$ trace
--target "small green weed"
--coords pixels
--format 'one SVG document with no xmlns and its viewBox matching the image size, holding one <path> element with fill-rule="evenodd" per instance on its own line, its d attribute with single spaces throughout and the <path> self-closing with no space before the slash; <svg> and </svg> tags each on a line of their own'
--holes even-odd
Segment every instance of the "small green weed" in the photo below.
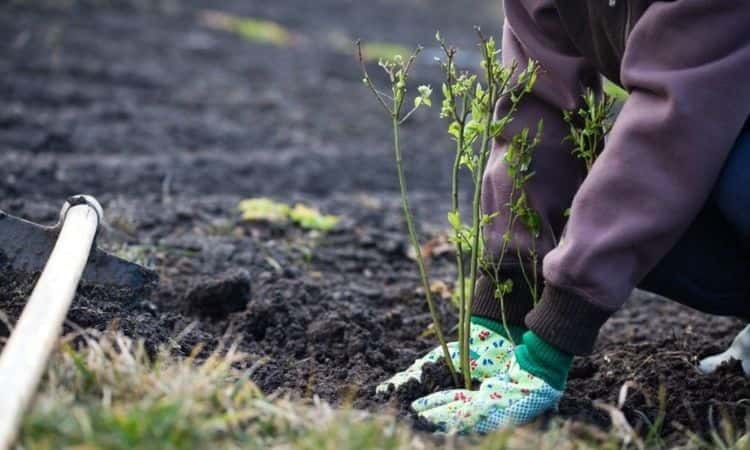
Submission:
<svg viewBox="0 0 750 450">
<path fill-rule="evenodd" d="M 296 203 L 294 207 L 265 198 L 254 198 L 240 201 L 238 208 L 242 215 L 242 219 L 246 221 L 263 221 L 278 224 L 285 224 L 290 221 L 300 227 L 307 230 L 326 231 L 332 230 L 340 221 L 339 217 L 332 215 L 323 214 L 318 210 L 300 203 Z"/>
<path fill-rule="evenodd" d="M 291 208 L 288 205 L 265 198 L 254 198 L 242 200 L 237 206 L 242 215 L 242 219 L 246 221 L 266 221 L 272 223 L 285 223 L 288 221 Z"/>
<path fill-rule="evenodd" d="M 235 33 L 247 40 L 258 43 L 269 44 L 280 47 L 285 47 L 291 45 L 293 38 L 293 34 L 280 24 L 269 20 L 250 17 L 240 17 L 217 11 L 204 11 L 201 15 L 201 21 L 205 26 L 230 32 Z"/>
</svg>

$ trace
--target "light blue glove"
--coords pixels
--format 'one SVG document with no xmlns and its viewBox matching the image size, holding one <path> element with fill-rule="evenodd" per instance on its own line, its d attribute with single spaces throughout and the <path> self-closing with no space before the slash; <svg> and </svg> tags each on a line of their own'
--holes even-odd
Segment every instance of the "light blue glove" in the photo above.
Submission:
<svg viewBox="0 0 750 450">
<path fill-rule="evenodd" d="M 471 378 L 480 381 L 504 372 L 510 368 L 515 357 L 513 352 L 514 346 L 512 342 L 493 330 L 472 322 L 470 330 L 470 368 Z M 394 375 L 376 388 L 376 392 L 380 394 L 388 394 L 391 390 L 395 390 L 410 380 L 420 381 L 423 366 L 428 363 L 433 363 L 443 356 L 442 347 L 437 347 L 423 357 L 418 359 L 407 369 Z M 454 366 L 458 367 L 460 363 L 459 359 L 458 342 L 449 342 L 448 346 Z"/>
<path fill-rule="evenodd" d="M 478 391 L 463 390 L 459 389 L 438 392 L 414 401 L 411 406 L 418 416 L 436 425 L 440 431 L 448 433 L 466 433 L 470 432 L 487 433 L 503 427 L 528 423 L 543 413 L 556 407 L 564 392 L 555 389 L 541 379 L 525 371 L 514 361 L 510 370 L 497 376 L 485 379 L 482 383 Z"/>
</svg>

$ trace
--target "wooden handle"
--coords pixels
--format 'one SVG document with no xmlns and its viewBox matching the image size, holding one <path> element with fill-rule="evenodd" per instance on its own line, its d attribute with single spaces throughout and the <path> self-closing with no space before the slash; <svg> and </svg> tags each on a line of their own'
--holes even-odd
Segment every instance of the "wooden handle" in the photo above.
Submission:
<svg viewBox="0 0 750 450">
<path fill-rule="evenodd" d="M 0 450 L 7 450 L 13 444 L 24 413 L 32 399 L 46 366 L 47 361 L 62 330 L 62 325 L 74 296 L 94 241 L 99 221 L 99 214 L 92 204 L 80 204 L 65 210 L 62 227 L 58 239 L 47 263 L 0 357 L 0 386 L 2 390 L 0 397 Z"/>
</svg>

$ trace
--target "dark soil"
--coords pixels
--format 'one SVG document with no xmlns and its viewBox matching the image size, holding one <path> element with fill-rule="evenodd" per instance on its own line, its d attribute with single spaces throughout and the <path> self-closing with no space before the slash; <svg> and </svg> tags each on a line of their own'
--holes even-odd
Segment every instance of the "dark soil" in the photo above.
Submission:
<svg viewBox="0 0 750 450">
<path fill-rule="evenodd" d="M 387 122 L 364 88 L 349 44 L 357 37 L 373 41 L 431 45 L 436 28 L 463 48 L 471 49 L 474 23 L 496 34 L 501 22 L 498 1 L 445 2 L 439 9 L 419 0 L 354 2 L 342 0 L 295 1 L 215 0 L 210 9 L 279 21 L 294 33 L 292 44 L 283 48 L 249 41 L 202 24 L 201 13 L 208 5 L 196 0 L 148 2 L 133 0 L 48 2 L 41 0 L 0 4 L 0 209 L 43 223 L 53 223 L 64 198 L 74 193 L 92 193 L 103 203 L 108 224 L 99 244 L 150 264 L 162 277 L 157 290 L 145 298 L 110 289 L 82 287 L 68 317 L 67 330 L 117 328 L 155 348 L 181 334 L 174 351 L 185 354 L 200 343 L 208 351 L 222 342 L 237 341 L 253 362 L 264 360 L 251 377 L 265 391 L 311 396 L 370 410 L 399 409 L 414 397 L 448 384 L 438 367 L 430 385 L 415 385 L 389 405 L 375 399 L 373 386 L 433 346 L 433 337 L 423 335 L 430 322 L 414 265 L 408 257 L 397 195 Z M 641 428 L 665 411 L 665 434 L 671 442 L 680 440 L 679 424 L 703 433 L 724 414 L 742 425 L 744 410 L 739 400 L 750 397 L 750 386 L 736 364 L 708 377 L 696 372 L 698 358 L 724 349 L 742 325 L 733 319 L 710 317 L 647 295 L 638 295 L 605 326 L 595 354 L 575 361 L 568 391 L 560 407 L 560 416 L 607 426 L 607 415 L 591 406 L 595 399 L 614 404 L 621 386 L 629 380 L 636 383 L 624 407 L 630 421 Z M 426 235 L 444 229 L 451 146 L 431 112 L 415 115 L 404 131 L 413 200 Z M 325 235 L 288 226 L 243 223 L 235 207 L 241 198 L 267 196 L 289 203 L 300 201 L 343 217 L 339 227 Z M 34 280 L 6 269 L 0 272 L 0 309 L 12 322 L 20 312 Z M 455 273 L 449 254 L 430 260 L 432 277 L 451 285 Z M 428 48 L 417 66 L 415 83 L 437 83 L 439 77 Z M 456 321 L 448 301 L 439 303 L 447 328 Z M 666 390 L 666 405 L 659 406 L 659 387 Z M 0 335 L 8 335 L 7 326 L 0 321 Z"/>
<path fill-rule="evenodd" d="M 188 306 L 188 312 L 218 319 L 225 318 L 231 313 L 242 311 L 246 308 L 251 297 L 251 277 L 245 270 L 231 272 L 219 277 L 198 281 L 193 288 L 188 291 L 185 300 Z"/>
</svg>

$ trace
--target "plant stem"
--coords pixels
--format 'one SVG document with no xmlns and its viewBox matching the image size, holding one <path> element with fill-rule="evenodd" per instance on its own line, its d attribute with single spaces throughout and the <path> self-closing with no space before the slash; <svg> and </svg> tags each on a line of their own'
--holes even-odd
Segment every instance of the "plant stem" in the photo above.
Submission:
<svg viewBox="0 0 750 450">
<path fill-rule="evenodd" d="M 469 294 L 466 300 L 466 307 L 470 312 L 475 292 L 475 287 L 477 279 L 479 262 L 479 243 L 481 231 L 481 213 L 482 179 L 488 157 L 491 131 L 491 125 L 493 121 L 493 117 L 492 110 L 494 105 L 496 93 L 495 87 L 492 83 L 492 74 L 488 72 L 488 108 L 487 117 L 479 151 L 479 163 L 475 170 L 475 178 L 474 195 L 472 205 L 472 236 L 473 240 L 471 250 L 469 286 Z M 465 336 L 470 333 L 470 320 L 466 320 L 464 324 L 463 323 Z M 467 357 L 469 353 L 469 339 L 464 339 L 463 346 Z M 467 389 L 471 389 L 471 380 L 465 383 Z"/>
<path fill-rule="evenodd" d="M 468 334 L 466 336 L 465 323 L 470 321 L 470 311 L 467 310 L 465 286 L 466 282 L 464 270 L 463 251 L 463 246 L 459 236 L 456 236 L 456 256 L 459 285 L 459 343 L 468 342 Z M 452 203 L 452 211 L 459 212 L 459 197 L 458 182 L 460 167 L 460 162 L 464 144 L 463 126 L 457 141 L 457 149 L 453 167 L 451 183 Z M 463 348 L 459 348 L 460 366 L 464 381 L 471 380 L 470 362 L 469 353 Z"/>
<path fill-rule="evenodd" d="M 456 141 L 456 150 L 451 177 L 451 209 L 460 219 L 459 188 L 459 177 L 465 142 L 465 129 L 468 113 L 466 95 L 462 96 L 462 107 L 459 115 L 456 103 L 456 96 L 453 89 L 453 85 L 456 79 L 454 62 L 455 50 L 447 47 L 443 41 L 439 42 L 447 57 L 446 76 L 446 87 L 452 104 L 451 117 L 459 127 L 458 135 Z M 470 321 L 470 312 L 467 308 L 466 301 L 466 276 L 464 268 L 464 257 L 462 237 L 462 230 L 459 226 L 454 232 L 456 251 L 456 258 L 458 278 L 459 300 L 458 341 L 459 365 L 464 381 L 471 379 L 470 355 L 464 350 L 463 342 L 468 341 L 470 337 L 465 334 L 465 323 Z"/>
<path fill-rule="evenodd" d="M 394 149 L 403 210 L 411 243 L 414 250 L 421 280 L 424 289 L 429 311 L 433 322 L 436 335 L 442 349 L 445 361 L 451 373 L 454 383 L 458 386 L 458 377 L 448 348 L 443 333 L 442 328 L 432 296 L 429 281 L 416 231 L 414 226 L 413 219 L 407 193 L 406 179 L 404 174 L 400 143 L 399 130 L 400 126 L 397 114 L 392 114 L 392 121 L 394 144 Z M 469 386 L 472 380 L 469 378 Z"/>
</svg>

